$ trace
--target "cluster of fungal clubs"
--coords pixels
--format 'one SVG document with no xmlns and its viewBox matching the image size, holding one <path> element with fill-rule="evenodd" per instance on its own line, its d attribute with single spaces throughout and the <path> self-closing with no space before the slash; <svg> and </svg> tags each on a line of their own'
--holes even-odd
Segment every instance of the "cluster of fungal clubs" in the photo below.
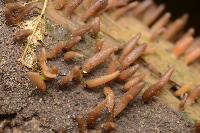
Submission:
<svg viewBox="0 0 200 133">
<path fill-rule="evenodd" d="M 72 1 L 58 0 L 54 0 L 54 6 L 56 10 L 65 10 L 66 15 L 70 17 L 78 6 L 82 4 L 87 10 L 81 15 L 80 20 L 87 23 L 72 32 L 71 38 L 67 41 L 60 42 L 54 47 L 47 52 L 45 48 L 41 48 L 38 58 L 38 63 L 41 69 L 41 72 L 28 72 L 27 75 L 31 82 L 37 87 L 39 91 L 44 93 L 46 90 L 46 85 L 45 81 L 50 81 L 55 80 L 58 76 L 58 69 L 54 66 L 49 67 L 47 64 L 47 60 L 55 59 L 60 56 L 63 51 L 65 51 L 64 58 L 65 61 L 69 61 L 75 58 L 83 57 L 83 54 L 72 50 L 72 48 L 80 42 L 84 37 L 85 33 L 97 34 L 100 30 L 100 19 L 96 16 L 103 12 L 109 12 L 116 21 L 126 14 L 130 14 L 140 20 L 150 28 L 149 32 L 151 33 L 150 40 L 152 43 L 160 36 L 170 41 L 179 40 L 175 42 L 175 46 L 172 50 L 173 54 L 178 58 L 184 55 L 185 57 L 184 62 L 187 64 L 191 64 L 200 57 L 200 47 L 196 48 L 193 43 L 200 43 L 200 41 L 195 41 L 194 36 L 194 29 L 192 28 L 179 39 L 176 35 L 180 33 L 186 23 L 189 15 L 185 14 L 180 18 L 170 23 L 171 12 L 163 13 L 166 5 L 157 5 L 151 0 L 145 0 L 141 2 L 136 1 L 132 2 L 128 0 L 76 0 Z M 86 118 L 79 116 L 76 119 L 78 123 L 80 133 L 86 133 L 90 129 L 94 128 L 97 120 L 101 115 L 103 110 L 106 108 L 109 114 L 105 123 L 102 124 L 101 128 L 106 131 L 109 132 L 115 129 L 117 125 L 115 124 L 114 120 L 141 91 L 145 87 L 144 76 L 141 74 L 136 76 L 135 74 L 139 66 L 136 62 L 136 60 L 150 51 L 146 43 L 140 43 L 141 32 L 130 39 L 124 47 L 118 47 L 105 40 L 103 40 L 96 42 L 96 53 L 84 62 L 82 66 L 74 66 L 71 71 L 61 78 L 57 83 L 62 87 L 66 87 L 68 83 L 74 80 L 82 80 L 86 74 L 88 75 L 101 64 L 106 63 L 108 67 L 106 73 L 100 77 L 84 81 L 84 87 L 93 90 L 104 87 L 103 91 L 106 98 L 90 111 L 87 113 Z M 14 25 L 22 21 L 23 17 L 30 12 L 33 8 L 37 7 L 38 3 L 34 3 L 24 6 L 18 3 L 10 3 L 5 5 L 5 17 L 8 23 Z M 169 80 L 174 71 L 174 67 L 170 67 L 157 82 L 144 91 L 142 99 L 145 103 L 149 102 L 155 96 L 159 95 L 162 90 Z M 188 87 L 186 84 L 174 94 L 178 96 L 183 97 L 183 99 L 180 105 L 181 109 L 185 105 L 191 105 L 200 95 L 200 86 L 193 90 L 188 96 Z M 109 83 L 114 81 L 116 82 L 125 83 L 122 90 L 124 93 L 117 101 L 112 88 L 108 87 Z M 19 41 L 25 39 L 33 32 L 29 30 L 23 30 L 16 33 L 15 40 Z M 112 62 L 105 62 L 109 59 Z M 117 53 L 121 53 L 118 56 Z"/>
</svg>

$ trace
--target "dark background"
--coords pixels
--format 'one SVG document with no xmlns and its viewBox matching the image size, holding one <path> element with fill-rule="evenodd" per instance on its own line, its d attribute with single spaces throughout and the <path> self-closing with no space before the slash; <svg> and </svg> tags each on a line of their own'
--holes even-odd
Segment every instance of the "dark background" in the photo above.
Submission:
<svg viewBox="0 0 200 133">
<path fill-rule="evenodd" d="M 159 4 L 164 3 L 166 6 L 166 11 L 168 11 L 172 13 L 172 20 L 173 20 L 181 16 L 185 13 L 188 13 L 190 16 L 188 23 L 186 27 L 186 29 L 192 27 L 194 27 L 196 31 L 196 34 L 194 35 L 199 36 L 200 34 L 200 0 L 155 0 L 155 2 Z"/>
</svg>

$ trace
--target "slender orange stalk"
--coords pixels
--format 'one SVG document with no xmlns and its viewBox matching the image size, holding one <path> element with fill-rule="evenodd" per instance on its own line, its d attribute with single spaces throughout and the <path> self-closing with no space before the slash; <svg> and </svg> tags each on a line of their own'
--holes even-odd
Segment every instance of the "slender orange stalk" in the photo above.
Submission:
<svg viewBox="0 0 200 133">
<path fill-rule="evenodd" d="M 189 16 L 187 15 L 189 14 L 185 14 L 180 18 L 178 19 L 167 27 L 166 31 L 163 35 L 163 39 L 164 38 L 168 40 L 172 40 L 178 32 L 182 29 L 183 29 L 183 28 L 187 22 Z"/>
<path fill-rule="evenodd" d="M 192 63 L 198 59 L 200 58 L 200 47 L 197 48 L 192 51 L 187 55 L 186 55 L 185 59 L 185 63 L 188 65 Z"/>
<path fill-rule="evenodd" d="M 131 88 L 125 93 L 124 94 L 120 99 L 120 100 L 116 105 L 116 107 L 114 111 L 114 117 L 118 116 L 127 106 L 133 99 L 134 101 L 134 99 L 140 92 L 143 88 L 144 87 L 144 83 L 142 82 L 140 83 L 135 86 L 134 86 Z"/>
<path fill-rule="evenodd" d="M 95 79 L 88 80 L 85 82 L 87 87 L 87 88 L 91 89 L 95 89 L 94 88 L 104 84 L 111 81 L 115 79 L 119 76 L 120 72 L 118 71 L 117 71 L 113 73 L 108 75 L 105 75 Z"/>
<path fill-rule="evenodd" d="M 27 75 L 29 79 L 33 84 L 33 85 L 37 87 L 40 92 L 45 92 L 46 90 L 46 85 L 44 81 L 45 80 L 42 80 L 39 73 L 35 72 L 28 72 Z"/>
<path fill-rule="evenodd" d="M 46 80 L 51 80 L 56 78 L 57 74 L 50 73 L 49 68 L 46 63 L 47 59 L 46 56 L 46 52 L 45 48 L 41 48 L 41 50 L 38 56 L 38 62 L 42 70 L 42 72 L 44 75 Z"/>
<path fill-rule="evenodd" d="M 82 38 L 80 37 L 82 36 L 76 36 L 71 38 L 69 38 L 71 39 L 67 42 L 65 47 L 64 50 L 71 50 L 76 44 L 80 42 Z"/>
<path fill-rule="evenodd" d="M 126 69 L 129 65 L 133 64 L 141 55 L 143 55 L 144 52 L 147 47 L 147 44 L 143 44 L 139 46 L 132 50 L 124 59 L 121 63 L 122 67 L 122 69 Z"/>
<path fill-rule="evenodd" d="M 162 29 L 158 29 L 158 31 L 152 32 L 150 38 L 151 43 L 152 42 L 156 41 L 156 39 L 160 38 L 158 37 L 162 35 L 160 34 L 162 34 L 167 30 L 164 28 L 160 28 Z"/>
<path fill-rule="evenodd" d="M 147 16 L 143 17 L 143 20 L 142 20 L 144 24 L 146 24 L 148 27 L 150 25 L 161 15 L 165 8 L 165 6 L 166 5 L 162 4 L 160 5 L 156 8 L 156 9 L 151 12 L 149 12 Z"/>
<path fill-rule="evenodd" d="M 138 4 L 138 3 L 139 2 L 135 1 L 131 3 L 126 6 L 116 10 L 113 15 L 113 18 L 116 20 L 123 16 L 125 14 L 129 11 L 135 8 Z"/>
<path fill-rule="evenodd" d="M 106 106 L 106 102 L 108 101 L 104 100 L 101 102 L 95 107 L 87 114 L 87 127 L 89 128 L 93 128 L 97 119 L 100 117 L 102 111 Z"/>
<path fill-rule="evenodd" d="M 85 33 L 89 32 L 95 34 L 99 32 L 100 30 L 100 19 L 98 17 L 94 18 L 89 24 L 84 25 L 78 29 L 74 31 L 73 31 L 72 35 L 73 37 L 80 36 L 82 37 Z"/>
<path fill-rule="evenodd" d="M 153 1 L 151 0 L 145 0 L 139 4 L 133 11 L 133 15 L 136 17 L 138 17 L 144 13 L 153 3 Z"/>
<path fill-rule="evenodd" d="M 66 46 L 65 42 L 62 41 L 60 42 L 52 48 L 47 52 L 47 59 L 52 59 L 57 58 L 62 51 L 65 47 Z"/>
<path fill-rule="evenodd" d="M 141 37 L 141 33 L 139 33 L 135 35 L 126 45 L 123 49 L 121 55 L 119 59 L 120 62 L 122 62 L 125 57 L 132 51 L 138 42 Z"/>
<path fill-rule="evenodd" d="M 142 98 L 144 102 L 148 102 L 153 98 L 151 97 L 155 96 L 159 95 L 164 86 L 167 84 L 170 79 L 170 78 L 174 71 L 174 68 L 169 68 L 171 69 L 168 69 L 166 73 L 160 78 L 160 80 L 151 86 L 146 90 L 145 91 L 142 97 Z"/>
<path fill-rule="evenodd" d="M 67 51 L 64 55 L 64 60 L 67 61 L 68 61 L 79 58 L 83 58 L 83 54 L 77 53 L 79 52 L 70 51 L 68 53 Z"/>
<path fill-rule="evenodd" d="M 82 67 L 83 73 L 88 73 L 97 66 L 106 61 L 106 59 L 108 59 L 112 53 L 113 53 L 115 49 L 113 48 L 109 48 L 105 50 L 103 50 L 97 53 L 86 61 L 83 65 L 83 69 Z"/>
<path fill-rule="evenodd" d="M 133 77 L 133 79 L 131 79 L 127 82 L 125 84 L 123 88 L 123 91 L 126 92 L 132 87 L 134 86 L 143 80 L 144 76 L 142 75 L 137 76 Z"/>
<path fill-rule="evenodd" d="M 101 11 L 106 8 L 107 4 L 108 4 L 108 0 L 99 0 L 94 3 L 94 4 L 89 7 L 89 10 L 88 8 L 82 16 L 81 19 L 82 21 L 86 21 L 90 18 L 95 16 Z"/>
<path fill-rule="evenodd" d="M 176 45 L 173 50 L 173 52 L 178 59 L 182 54 L 184 54 L 185 51 L 191 46 L 194 39 L 192 36 L 185 36 L 187 37 L 180 39 L 182 40 L 177 41 Z"/>
<path fill-rule="evenodd" d="M 134 73 L 138 70 L 139 66 L 137 63 L 136 65 L 135 65 L 120 72 L 119 79 L 122 80 L 126 80 L 132 76 L 133 74 L 134 76 Z"/>
<path fill-rule="evenodd" d="M 155 33 L 161 29 L 168 24 L 169 21 L 171 17 L 171 13 L 165 13 L 160 19 L 155 22 L 155 25 L 154 23 L 150 30 L 152 32 L 150 33 Z"/>
</svg>

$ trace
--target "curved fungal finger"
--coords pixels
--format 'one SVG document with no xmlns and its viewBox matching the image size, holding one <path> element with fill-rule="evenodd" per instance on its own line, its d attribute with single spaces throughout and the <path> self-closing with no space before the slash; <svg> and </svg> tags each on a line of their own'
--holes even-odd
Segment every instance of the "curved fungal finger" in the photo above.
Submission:
<svg viewBox="0 0 200 133">
<path fill-rule="evenodd" d="M 111 62 L 108 64 L 106 72 L 108 74 L 110 74 L 116 71 L 117 71 L 118 67 L 119 69 L 120 64 L 116 55 L 114 54 L 112 54 L 111 57 Z"/>
<path fill-rule="evenodd" d="M 74 59 L 83 58 L 84 57 L 83 54 L 81 54 L 77 52 L 71 51 L 67 52 L 64 54 L 64 59 L 65 61 L 69 61 Z"/>
<path fill-rule="evenodd" d="M 82 76 L 81 71 L 79 66 L 74 66 L 70 72 L 65 76 L 61 78 L 58 82 L 59 85 L 63 87 L 64 87 L 70 82 L 74 79 L 78 79 L 78 80 L 82 78 Z"/>
<path fill-rule="evenodd" d="M 153 3 L 153 1 L 151 0 L 146 0 L 144 1 L 139 4 L 138 5 L 133 11 L 133 15 L 136 17 L 138 17 L 142 15 Z"/>
<path fill-rule="evenodd" d="M 21 30 L 15 33 L 15 35 L 14 40 L 19 41 L 21 41 L 28 38 L 28 36 L 32 34 L 32 30 L 28 29 L 25 29 Z"/>
<path fill-rule="evenodd" d="M 183 38 L 177 42 L 173 50 L 173 52 L 178 59 L 183 53 L 184 55 L 184 52 L 192 45 L 194 38 L 192 36 L 188 36 L 184 38 Z"/>
<path fill-rule="evenodd" d="M 87 133 L 86 124 L 83 116 L 78 116 L 74 119 L 77 121 L 79 129 L 79 133 Z"/>
<path fill-rule="evenodd" d="M 89 7 L 82 16 L 81 19 L 82 21 L 86 21 L 90 18 L 95 16 L 101 11 L 106 8 L 107 4 L 108 4 L 108 0 L 97 0 L 94 4 Z"/>
<path fill-rule="evenodd" d="M 177 19 L 176 21 L 169 25 L 167 29 L 166 28 L 166 32 L 163 34 L 163 38 L 167 39 L 168 40 L 172 40 L 178 32 L 182 29 L 183 29 L 183 28 L 187 22 L 189 15 L 188 14 L 184 14 L 181 18 Z"/>
<path fill-rule="evenodd" d="M 54 0 L 53 4 L 54 2 L 54 8 L 57 10 L 61 10 L 66 6 L 67 2 L 66 0 Z"/>
<path fill-rule="evenodd" d="M 105 10 L 108 10 L 118 7 L 126 6 L 128 2 L 128 0 L 108 0 L 108 4 Z"/>
<path fill-rule="evenodd" d="M 200 86 L 198 86 L 198 87 L 194 89 L 190 92 L 185 104 L 185 106 L 190 106 L 195 103 L 195 102 L 200 96 Z"/>
<path fill-rule="evenodd" d="M 117 124 L 113 122 L 105 122 L 105 123 L 101 125 L 103 126 L 101 126 L 105 132 L 110 132 L 114 131 L 117 127 Z"/>
<path fill-rule="evenodd" d="M 186 84 L 182 86 L 175 92 L 175 96 L 182 97 L 184 94 L 189 92 L 190 90 L 191 83 L 187 83 L 189 84 Z"/>
<path fill-rule="evenodd" d="M 187 55 L 186 54 L 185 61 L 184 62 L 188 65 L 193 63 L 194 62 L 198 59 L 200 58 L 200 47 L 197 48 L 192 51 Z"/>
<path fill-rule="evenodd" d="M 139 46 L 132 50 L 124 59 L 121 63 L 122 67 L 122 69 L 126 69 L 129 65 L 133 64 L 141 55 L 143 55 L 144 52 L 147 47 L 147 44 L 143 44 Z"/>
<path fill-rule="evenodd" d="M 195 29 L 193 28 L 189 28 L 187 32 L 184 34 L 183 35 L 181 38 L 185 38 L 189 36 L 193 36 L 195 33 Z"/>
<path fill-rule="evenodd" d="M 152 98 L 153 97 L 159 95 L 161 91 L 168 82 L 170 79 L 170 78 L 174 71 L 174 68 L 169 68 L 171 69 L 168 69 L 166 73 L 161 77 L 159 81 L 151 86 L 146 90 L 145 91 L 143 94 L 142 98 L 144 102 L 149 102 Z"/>
<path fill-rule="evenodd" d="M 152 24 L 161 14 L 164 10 L 165 9 L 165 5 L 163 4 L 160 5 L 152 11 L 147 13 L 149 14 L 148 15 L 142 18 L 144 19 L 142 20 L 144 24 L 146 24 L 148 26 Z"/>
<path fill-rule="evenodd" d="M 155 33 L 159 31 L 161 29 L 167 25 L 171 17 L 171 13 L 168 12 L 166 13 L 158 20 L 153 24 L 150 30 L 151 33 Z"/>
<path fill-rule="evenodd" d="M 132 87 L 134 86 L 143 80 L 144 76 L 142 75 L 138 75 L 140 76 L 136 76 L 132 79 L 125 83 L 124 88 L 123 86 L 123 91 L 126 92 Z"/>
<path fill-rule="evenodd" d="M 115 50 L 114 48 L 109 48 L 105 50 L 103 50 L 97 53 L 86 61 L 83 65 L 82 69 L 83 71 L 83 73 L 88 73 L 97 66 L 106 61 Z"/>
<path fill-rule="evenodd" d="M 29 79 L 32 83 L 35 87 L 36 86 L 39 91 L 43 93 L 44 92 L 46 91 L 46 85 L 44 81 L 43 79 L 42 81 L 40 74 L 37 72 L 28 72 L 27 75 Z"/>
<path fill-rule="evenodd" d="M 139 68 L 139 64 L 137 64 L 135 65 L 120 72 L 119 79 L 122 80 L 126 80 L 132 76 L 138 69 Z"/>
<path fill-rule="evenodd" d="M 64 49 L 65 50 L 71 50 L 76 44 L 80 42 L 82 38 L 80 37 L 82 36 L 77 36 L 70 38 L 70 39 L 67 43 L 66 41 L 66 45 Z"/>
<path fill-rule="evenodd" d="M 56 78 L 57 74 L 54 74 L 49 72 L 49 68 L 46 63 L 47 59 L 46 56 L 46 52 L 45 48 L 41 48 L 41 50 L 38 56 L 38 58 L 39 62 L 38 62 L 42 70 L 43 75 L 44 75 L 46 80 L 51 80 Z"/>
<path fill-rule="evenodd" d="M 67 4 L 65 8 L 65 12 L 67 13 L 67 16 L 71 15 L 74 11 L 83 1 L 84 0 L 73 0 L 68 3 Z"/>
<path fill-rule="evenodd" d="M 113 18 L 116 20 L 123 16 L 125 14 L 129 11 L 136 7 L 138 4 L 138 3 L 139 2 L 135 1 L 131 3 L 126 6 L 116 10 L 113 15 Z"/>
<path fill-rule="evenodd" d="M 60 42 L 55 46 L 48 51 L 47 54 L 47 59 L 53 59 L 59 56 L 59 55 L 65 47 L 65 45 L 66 47 L 65 42 L 62 41 Z"/>
<path fill-rule="evenodd" d="M 101 102 L 89 112 L 88 111 L 87 118 L 87 127 L 91 129 L 92 128 L 93 128 L 95 124 L 97 119 L 101 116 L 102 111 L 106 106 L 106 100 L 105 100 Z"/>
<path fill-rule="evenodd" d="M 118 116 L 127 106 L 133 99 L 134 101 L 134 99 L 140 92 L 143 88 L 144 86 L 144 82 L 142 82 L 132 87 L 125 93 L 123 95 L 120 99 L 120 100 L 116 105 L 116 107 L 114 111 L 114 117 Z"/>
<path fill-rule="evenodd" d="M 95 34 L 99 32 L 100 30 L 100 21 L 99 17 L 94 18 L 89 24 L 87 24 L 82 26 L 78 29 L 74 31 L 73 31 L 72 35 L 73 37 L 80 36 L 82 37 L 85 33 L 89 32 L 93 34 Z"/>
<path fill-rule="evenodd" d="M 95 89 L 94 88 L 102 85 L 111 81 L 112 81 L 118 77 L 120 73 L 121 72 L 117 71 L 113 73 L 108 75 L 105 75 L 95 79 L 88 80 L 85 82 L 87 87 L 87 88 L 91 89 Z"/>
<path fill-rule="evenodd" d="M 120 62 L 122 62 L 125 57 L 132 51 L 138 42 L 141 37 L 141 33 L 137 33 L 127 44 L 123 49 L 121 55 L 119 59 Z"/>
<path fill-rule="evenodd" d="M 115 102 L 115 97 L 114 93 L 110 87 L 104 87 L 104 93 L 106 96 L 106 101 L 107 99 L 106 104 L 106 106 L 109 112 L 112 113 L 113 113 L 114 106 Z"/>
</svg>

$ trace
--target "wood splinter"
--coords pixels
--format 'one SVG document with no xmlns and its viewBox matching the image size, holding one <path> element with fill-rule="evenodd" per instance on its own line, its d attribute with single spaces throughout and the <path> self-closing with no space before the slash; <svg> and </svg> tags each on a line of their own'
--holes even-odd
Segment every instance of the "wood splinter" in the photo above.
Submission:
<svg viewBox="0 0 200 133">
<path fill-rule="evenodd" d="M 142 97 L 142 98 L 144 102 L 148 102 L 154 97 L 152 96 L 156 96 L 159 95 L 161 91 L 168 82 L 170 79 L 170 78 L 174 71 L 174 68 L 169 68 L 171 69 L 168 69 L 166 73 L 161 77 L 159 81 L 152 85 L 146 90 L 145 91 Z"/>
<path fill-rule="evenodd" d="M 92 5 L 89 7 L 89 10 L 88 8 L 82 16 L 81 19 L 82 21 L 86 21 L 90 18 L 95 16 L 101 11 L 105 9 L 108 3 L 108 0 L 99 0 L 97 1 Z"/>
<path fill-rule="evenodd" d="M 113 73 L 108 75 L 105 75 L 95 79 L 87 80 L 85 83 L 87 88 L 91 89 L 95 89 L 94 88 L 102 85 L 111 81 L 112 81 L 118 77 L 120 73 L 121 72 L 117 71 Z"/>
</svg>

